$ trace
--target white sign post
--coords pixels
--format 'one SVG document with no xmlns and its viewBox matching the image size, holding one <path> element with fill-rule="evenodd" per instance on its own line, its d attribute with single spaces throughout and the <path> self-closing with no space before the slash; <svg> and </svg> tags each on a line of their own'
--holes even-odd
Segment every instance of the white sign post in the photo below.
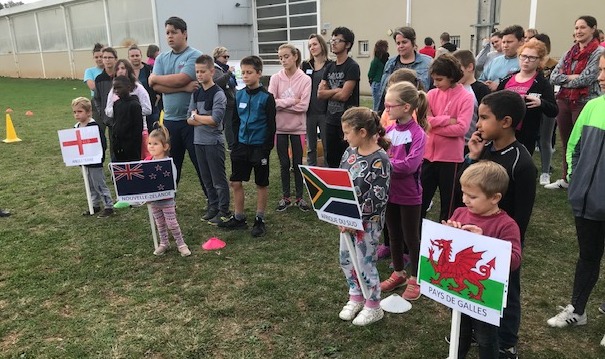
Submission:
<svg viewBox="0 0 605 359">
<path fill-rule="evenodd" d="M 436 223 L 425 219 L 422 225 L 422 238 L 420 247 L 419 270 L 418 280 L 421 285 L 421 294 L 453 309 L 450 339 L 450 359 L 457 359 L 461 314 L 467 315 L 477 320 L 498 326 L 505 307 L 511 258 L 512 244 L 507 241 L 488 237 Z"/>
<path fill-rule="evenodd" d="M 63 159 L 66 166 L 81 166 L 82 173 L 84 181 L 89 213 L 93 215 L 94 211 L 88 178 L 88 170 L 85 165 L 101 163 L 103 156 L 103 150 L 98 126 L 87 126 L 87 127 L 59 130 L 58 133 Z"/>
</svg>

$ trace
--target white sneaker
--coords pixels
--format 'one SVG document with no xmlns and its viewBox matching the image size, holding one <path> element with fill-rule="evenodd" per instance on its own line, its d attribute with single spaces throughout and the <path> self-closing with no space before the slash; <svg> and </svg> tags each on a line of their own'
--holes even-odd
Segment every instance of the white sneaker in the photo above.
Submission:
<svg viewBox="0 0 605 359">
<path fill-rule="evenodd" d="M 547 324 L 552 327 L 556 327 L 561 328 L 565 327 L 569 325 L 585 325 L 587 322 L 587 317 L 585 313 L 581 315 L 574 313 L 574 307 L 570 304 L 565 307 L 557 307 L 562 310 L 555 316 L 547 320 Z"/>
<path fill-rule="evenodd" d="M 364 306 L 362 311 L 358 314 L 352 322 L 352 324 L 359 326 L 364 326 L 376 322 L 384 317 L 384 313 L 383 308 L 379 307 L 375 309 L 369 308 Z"/>
<path fill-rule="evenodd" d="M 550 183 L 550 174 L 548 173 L 541 173 L 539 181 L 540 185 L 549 185 Z"/>
<path fill-rule="evenodd" d="M 560 179 L 552 183 L 548 184 L 544 186 L 547 189 L 567 189 L 569 185 L 567 182 L 562 179 Z"/>
<path fill-rule="evenodd" d="M 160 244 L 157 249 L 153 252 L 154 255 L 159 256 L 163 255 L 169 248 L 169 244 Z"/>
<path fill-rule="evenodd" d="M 339 314 L 340 319 L 348 321 L 353 320 L 357 315 L 364 307 L 364 303 L 360 302 L 348 301 Z"/>
<path fill-rule="evenodd" d="M 605 346 L 605 336 L 604 336 L 600 343 L 601 346 Z"/>
</svg>

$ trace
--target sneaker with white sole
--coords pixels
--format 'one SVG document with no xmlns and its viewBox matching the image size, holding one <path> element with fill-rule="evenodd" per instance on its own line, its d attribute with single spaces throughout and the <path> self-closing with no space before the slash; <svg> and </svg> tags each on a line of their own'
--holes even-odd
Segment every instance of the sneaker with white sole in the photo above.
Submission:
<svg viewBox="0 0 605 359">
<path fill-rule="evenodd" d="M 547 320 L 547 324 L 552 327 L 556 327 L 561 328 L 565 327 L 569 325 L 585 325 L 587 322 L 587 317 L 585 313 L 581 315 L 574 312 L 574 307 L 570 304 L 565 307 L 557 307 L 562 310 L 555 316 Z"/>
<path fill-rule="evenodd" d="M 561 179 L 558 180 L 552 183 L 545 185 L 544 188 L 549 189 L 566 189 L 570 186 L 569 185 L 565 180 Z"/>
<path fill-rule="evenodd" d="M 545 186 L 550 184 L 550 174 L 548 173 L 543 173 L 540 175 L 539 184 Z"/>
<path fill-rule="evenodd" d="M 191 252 L 186 244 L 179 246 L 177 248 L 179 252 L 182 257 L 186 257 L 191 255 Z"/>
<path fill-rule="evenodd" d="M 339 318 L 343 320 L 348 321 L 355 319 L 358 314 L 364 307 L 364 303 L 362 302 L 348 301 L 339 314 Z"/>
<path fill-rule="evenodd" d="M 605 347 L 605 336 L 604 336 L 601 341 L 600 344 L 600 345 Z"/>
<path fill-rule="evenodd" d="M 157 249 L 153 252 L 154 255 L 159 256 L 163 255 L 169 248 L 169 244 L 160 244 Z"/>
<path fill-rule="evenodd" d="M 380 320 L 384 317 L 384 312 L 381 307 L 375 308 L 369 308 L 364 306 L 357 316 L 353 319 L 352 324 L 359 326 L 365 326 Z"/>
</svg>

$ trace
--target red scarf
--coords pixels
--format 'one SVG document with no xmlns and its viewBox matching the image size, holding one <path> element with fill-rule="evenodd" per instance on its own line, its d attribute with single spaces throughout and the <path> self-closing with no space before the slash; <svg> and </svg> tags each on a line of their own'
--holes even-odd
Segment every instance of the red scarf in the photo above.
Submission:
<svg viewBox="0 0 605 359">
<path fill-rule="evenodd" d="M 578 43 L 574 44 L 565 56 L 561 73 L 566 75 L 579 74 L 585 69 L 591 54 L 598 48 L 599 42 L 597 38 L 593 38 L 581 51 Z M 589 87 L 571 88 L 562 87 L 557 95 L 557 98 L 562 99 L 566 99 L 571 102 L 575 102 L 588 96 L 589 91 Z M 572 63 L 576 63 L 575 69 L 574 67 L 572 71 Z"/>
</svg>

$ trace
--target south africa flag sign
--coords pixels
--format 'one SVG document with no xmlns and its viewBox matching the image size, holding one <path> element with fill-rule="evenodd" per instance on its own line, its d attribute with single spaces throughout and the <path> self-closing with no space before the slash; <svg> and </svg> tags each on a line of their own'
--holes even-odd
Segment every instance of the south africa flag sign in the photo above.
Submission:
<svg viewBox="0 0 605 359">
<path fill-rule="evenodd" d="M 363 230 L 361 213 L 353 183 L 347 170 L 343 169 L 316 167 L 299 165 L 302 174 L 313 206 L 317 214 L 319 219 L 329 223 L 359 230 Z"/>
</svg>

